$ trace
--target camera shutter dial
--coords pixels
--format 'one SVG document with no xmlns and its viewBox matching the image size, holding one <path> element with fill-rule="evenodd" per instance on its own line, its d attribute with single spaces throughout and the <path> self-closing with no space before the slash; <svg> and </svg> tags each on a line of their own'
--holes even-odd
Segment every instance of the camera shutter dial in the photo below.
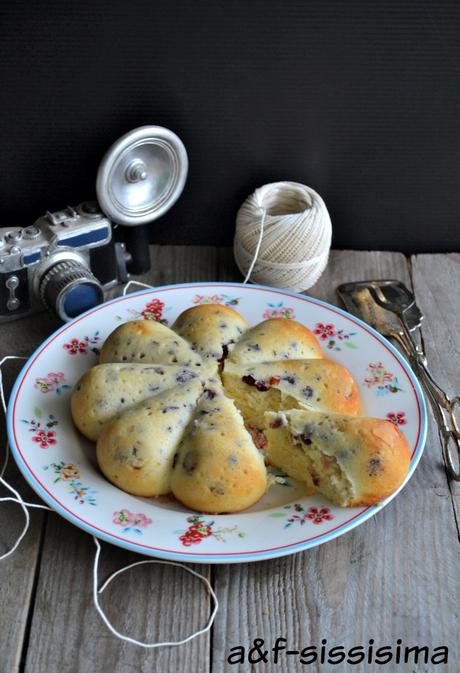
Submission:
<svg viewBox="0 0 460 673">
<path fill-rule="evenodd" d="M 39 238 L 41 233 L 39 228 L 35 225 L 30 225 L 23 230 L 23 235 L 25 239 L 29 240 L 33 240 Z"/>
</svg>

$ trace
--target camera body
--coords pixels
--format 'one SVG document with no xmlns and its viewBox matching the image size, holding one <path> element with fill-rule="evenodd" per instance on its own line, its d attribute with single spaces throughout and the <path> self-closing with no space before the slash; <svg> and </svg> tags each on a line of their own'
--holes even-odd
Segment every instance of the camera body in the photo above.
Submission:
<svg viewBox="0 0 460 673">
<path fill-rule="evenodd" d="M 134 129 L 117 140 L 107 151 L 102 160 L 97 173 L 96 186 L 97 202 L 87 202 L 52 213 L 48 212 L 29 227 L 0 227 L 0 323 L 22 317 L 41 310 L 46 306 L 64 321 L 68 321 L 105 300 L 103 291 L 129 279 L 128 271 L 135 274 L 144 274 L 150 270 L 149 237 L 149 225 L 171 208 L 181 194 L 185 184 L 188 168 L 188 159 L 184 145 L 175 133 L 163 127 L 149 125 Z"/>
<path fill-rule="evenodd" d="M 84 202 L 75 207 L 69 207 L 53 213 L 48 212 L 32 225 L 24 228 L 16 227 L 0 228 L 0 322 L 12 320 L 42 310 L 46 306 L 54 310 L 64 320 L 69 320 L 85 310 L 103 301 L 104 290 L 128 280 L 127 265 L 131 259 L 123 243 L 114 241 L 112 223 L 104 214 L 95 202 Z"/>
</svg>

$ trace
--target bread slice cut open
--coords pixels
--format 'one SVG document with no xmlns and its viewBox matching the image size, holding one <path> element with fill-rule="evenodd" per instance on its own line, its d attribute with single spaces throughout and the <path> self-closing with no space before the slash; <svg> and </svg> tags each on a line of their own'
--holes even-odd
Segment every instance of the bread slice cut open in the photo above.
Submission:
<svg viewBox="0 0 460 673">
<path fill-rule="evenodd" d="M 408 471 L 410 460 L 410 452 L 406 438 L 396 426 L 389 421 L 375 418 L 350 416 L 307 410 L 293 410 L 282 412 L 266 412 L 265 417 L 266 424 L 265 433 L 267 443 L 265 448 L 269 461 L 293 478 L 305 483 L 309 492 L 318 491 L 339 506 L 367 506 L 375 504 L 392 494 L 403 483 Z"/>
<path fill-rule="evenodd" d="M 227 360 L 222 375 L 225 390 L 229 397 L 234 399 L 248 426 L 260 430 L 265 426 L 264 412 L 287 409 L 310 408 L 325 411 L 331 411 L 354 415 L 360 411 L 361 405 L 359 389 L 351 373 L 341 365 L 328 359 L 309 359 L 305 360 L 287 360 L 240 365 Z"/>
</svg>

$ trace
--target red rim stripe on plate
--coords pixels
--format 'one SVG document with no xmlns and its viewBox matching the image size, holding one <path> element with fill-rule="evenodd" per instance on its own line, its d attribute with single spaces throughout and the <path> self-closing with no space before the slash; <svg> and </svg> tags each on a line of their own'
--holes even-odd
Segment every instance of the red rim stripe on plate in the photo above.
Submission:
<svg viewBox="0 0 460 673">
<path fill-rule="evenodd" d="M 28 367 L 17 390 L 13 404 L 13 432 L 17 449 L 23 461 L 30 473 L 48 495 L 53 500 L 73 517 L 81 521 L 87 526 L 115 539 L 132 544 L 132 540 L 115 534 L 99 527 L 87 521 L 71 510 L 54 496 L 46 487 L 31 468 L 19 446 L 16 430 L 16 407 L 18 396 L 30 370 L 36 361 L 49 346 L 68 329 L 73 328 L 78 322 L 99 311 L 106 308 L 107 304 L 102 304 L 89 313 L 75 320 L 56 334 L 36 355 Z M 250 551 L 230 552 L 200 552 L 191 552 L 145 545 L 136 541 L 136 546 L 151 550 L 189 556 L 240 556 L 270 552 L 297 546 L 330 534 L 339 528 L 345 527 L 349 523 L 369 510 L 371 507 L 366 507 L 350 518 L 328 531 L 284 545 Z M 345 315 L 331 307 L 320 304 L 308 298 L 295 295 L 281 291 L 250 286 L 242 286 L 242 290 L 246 288 L 252 291 L 260 291 L 294 298 L 318 306 L 348 320 L 365 331 L 387 350 L 403 370 L 412 388 L 417 403 L 418 419 L 418 430 L 414 449 L 411 455 L 412 460 L 419 441 L 421 430 L 421 410 L 415 387 L 404 365 L 386 344 L 377 337 L 364 325 L 354 320 L 352 316 Z M 177 291 L 178 287 L 159 289 L 138 293 L 144 295 Z M 216 288 L 215 284 L 186 285 L 182 287 L 189 289 L 211 287 Z M 110 303 L 115 304 L 132 298 L 132 293 Z M 235 285 L 218 284 L 218 287 L 234 288 Z"/>
</svg>

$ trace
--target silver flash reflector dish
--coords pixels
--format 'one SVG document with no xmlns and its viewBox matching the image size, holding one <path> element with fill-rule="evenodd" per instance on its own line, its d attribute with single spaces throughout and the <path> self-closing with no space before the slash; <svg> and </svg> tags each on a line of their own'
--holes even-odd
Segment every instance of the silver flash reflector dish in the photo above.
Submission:
<svg viewBox="0 0 460 673">
<path fill-rule="evenodd" d="M 127 226 L 134 226 L 147 223 L 163 215 L 176 202 L 183 190 L 186 181 L 188 169 L 188 158 L 184 145 L 176 134 L 162 126 L 144 126 L 133 130 L 123 136 L 112 145 L 103 158 L 97 174 L 96 188 L 98 201 L 104 214 L 114 222 Z"/>
</svg>

